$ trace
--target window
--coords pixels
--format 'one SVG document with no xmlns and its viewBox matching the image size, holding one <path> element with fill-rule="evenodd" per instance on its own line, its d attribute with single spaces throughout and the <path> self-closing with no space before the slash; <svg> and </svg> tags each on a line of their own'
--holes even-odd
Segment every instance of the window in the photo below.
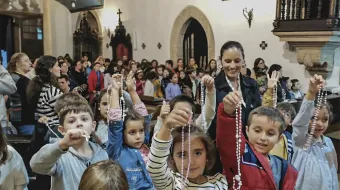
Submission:
<svg viewBox="0 0 340 190">
<path fill-rule="evenodd" d="M 35 19 L 23 20 L 22 31 L 23 39 L 26 40 L 41 40 L 43 39 L 42 22 L 41 18 L 33 18 Z"/>
</svg>

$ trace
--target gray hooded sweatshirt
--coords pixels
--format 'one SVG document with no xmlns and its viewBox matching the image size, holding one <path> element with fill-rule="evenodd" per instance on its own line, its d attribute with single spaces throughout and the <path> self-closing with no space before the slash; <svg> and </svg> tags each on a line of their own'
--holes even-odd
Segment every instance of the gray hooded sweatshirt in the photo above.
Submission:
<svg viewBox="0 0 340 190">
<path fill-rule="evenodd" d="M 98 145 L 94 143 L 90 142 L 89 143 L 94 153 L 92 158 L 86 158 L 78 155 L 74 149 L 71 146 L 68 151 L 62 151 L 59 146 L 57 141 L 56 143 L 44 145 L 32 158 L 30 162 L 30 165 L 33 171 L 39 174 L 52 176 L 51 190 L 77 190 L 82 176 L 86 168 L 90 165 L 103 160 L 108 160 L 108 156 L 106 152 Z"/>
</svg>

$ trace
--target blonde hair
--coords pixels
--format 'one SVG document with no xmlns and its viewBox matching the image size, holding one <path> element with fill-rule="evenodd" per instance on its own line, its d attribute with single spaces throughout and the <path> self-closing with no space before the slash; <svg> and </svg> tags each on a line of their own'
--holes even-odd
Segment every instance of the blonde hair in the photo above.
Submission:
<svg viewBox="0 0 340 190">
<path fill-rule="evenodd" d="M 116 161 L 110 160 L 104 160 L 106 161 L 101 161 L 94 164 L 87 168 L 83 174 L 83 175 L 80 182 L 78 190 L 113 190 L 117 189 L 122 190 L 128 190 L 129 188 L 127 178 L 125 173 L 121 167 Z"/>
<path fill-rule="evenodd" d="M 17 67 L 17 65 L 16 64 L 21 61 L 21 60 L 24 56 L 28 56 L 24 53 L 15 53 L 11 58 L 10 62 L 8 64 L 7 69 L 10 74 L 14 73 L 16 71 Z"/>
</svg>

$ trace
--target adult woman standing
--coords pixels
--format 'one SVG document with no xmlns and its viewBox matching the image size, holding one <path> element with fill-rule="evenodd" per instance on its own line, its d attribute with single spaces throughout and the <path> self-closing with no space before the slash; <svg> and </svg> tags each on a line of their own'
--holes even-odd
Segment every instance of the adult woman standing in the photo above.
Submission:
<svg viewBox="0 0 340 190">
<path fill-rule="evenodd" d="M 17 90 L 14 94 L 10 95 L 10 104 L 11 108 L 10 115 L 10 120 L 13 125 L 17 128 L 20 135 L 32 135 L 34 128 L 35 121 L 34 120 L 34 115 L 29 111 L 27 99 L 26 88 L 30 81 L 31 80 L 25 76 L 31 69 L 32 64 L 28 57 L 25 53 L 16 53 L 12 56 L 7 68 L 7 69 L 15 83 L 17 88 Z"/>
<path fill-rule="evenodd" d="M 54 108 L 56 100 L 62 93 L 58 86 L 57 77 L 60 77 L 60 68 L 56 58 L 51 56 L 43 56 L 38 59 L 37 65 L 35 69 L 37 76 L 31 80 L 27 88 L 27 97 L 29 104 L 30 108 L 35 111 L 35 117 L 38 118 L 44 116 L 49 118 L 48 124 L 52 129 L 55 133 L 59 133 L 57 129 L 59 125 L 59 121 L 57 113 L 55 113 Z M 48 131 L 44 141 L 48 141 L 50 136 L 55 137 L 51 133 L 51 131 Z"/>
</svg>

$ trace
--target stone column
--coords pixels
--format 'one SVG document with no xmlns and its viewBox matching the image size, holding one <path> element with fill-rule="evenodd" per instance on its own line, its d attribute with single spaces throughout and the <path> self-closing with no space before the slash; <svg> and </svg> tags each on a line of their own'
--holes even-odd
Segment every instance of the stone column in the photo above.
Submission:
<svg viewBox="0 0 340 190">
<path fill-rule="evenodd" d="M 51 24 L 51 0 L 43 0 L 43 28 L 44 52 L 45 55 L 52 55 L 52 41 Z"/>
</svg>

